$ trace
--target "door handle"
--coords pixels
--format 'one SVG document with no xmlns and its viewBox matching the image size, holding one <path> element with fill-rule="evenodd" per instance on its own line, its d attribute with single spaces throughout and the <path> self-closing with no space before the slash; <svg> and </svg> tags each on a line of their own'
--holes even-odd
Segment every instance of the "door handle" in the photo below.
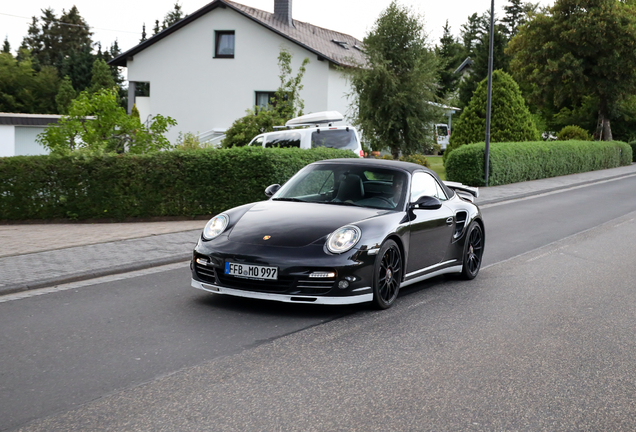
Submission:
<svg viewBox="0 0 636 432">
<path fill-rule="evenodd" d="M 453 217 L 448 217 L 446 220 L 446 224 L 448 225 L 452 225 L 453 223 Z"/>
</svg>

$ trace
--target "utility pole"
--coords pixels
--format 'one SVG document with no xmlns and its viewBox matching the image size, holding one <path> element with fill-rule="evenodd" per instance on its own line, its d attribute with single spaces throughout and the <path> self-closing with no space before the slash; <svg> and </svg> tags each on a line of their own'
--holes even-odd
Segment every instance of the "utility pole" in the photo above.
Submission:
<svg viewBox="0 0 636 432">
<path fill-rule="evenodd" d="M 485 186 L 488 187 L 489 173 L 489 161 L 490 139 L 491 108 L 492 90 L 493 59 L 494 31 L 494 0 L 491 0 L 490 34 L 489 49 L 488 83 L 487 98 L 486 124 L 485 145 Z"/>
</svg>

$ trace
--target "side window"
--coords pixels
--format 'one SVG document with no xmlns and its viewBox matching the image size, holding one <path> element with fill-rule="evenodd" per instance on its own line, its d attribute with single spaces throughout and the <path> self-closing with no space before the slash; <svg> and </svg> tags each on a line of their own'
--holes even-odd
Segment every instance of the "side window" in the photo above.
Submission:
<svg viewBox="0 0 636 432">
<path fill-rule="evenodd" d="M 267 136 L 265 147 L 268 148 L 292 148 L 290 147 L 300 148 L 301 142 L 301 135 L 298 133 L 288 133 L 273 133 Z"/>
<path fill-rule="evenodd" d="M 423 172 L 415 172 L 412 179 L 410 201 L 413 202 L 423 195 L 433 196 L 441 200 L 447 200 L 447 197 L 435 179 L 430 174 Z"/>
<path fill-rule="evenodd" d="M 235 50 L 235 31 L 215 31 L 215 54 L 214 58 L 234 58 Z"/>
<path fill-rule="evenodd" d="M 249 145 L 254 146 L 261 147 L 263 146 L 264 138 L 263 136 L 257 138 Z"/>
</svg>

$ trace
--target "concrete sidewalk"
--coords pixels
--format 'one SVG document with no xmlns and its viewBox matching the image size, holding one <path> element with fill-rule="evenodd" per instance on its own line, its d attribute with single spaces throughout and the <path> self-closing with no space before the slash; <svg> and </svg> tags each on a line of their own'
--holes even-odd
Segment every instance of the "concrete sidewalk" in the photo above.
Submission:
<svg viewBox="0 0 636 432">
<path fill-rule="evenodd" d="M 131 223 L 11 225 L 0 225 L 0 295 L 59 284 L 189 260 L 194 247 L 206 220 L 191 221 Z M 476 202 L 482 205 L 522 198 L 627 176 L 636 175 L 636 163 L 629 166 L 605 170 L 480 189 L 480 196 Z"/>
</svg>

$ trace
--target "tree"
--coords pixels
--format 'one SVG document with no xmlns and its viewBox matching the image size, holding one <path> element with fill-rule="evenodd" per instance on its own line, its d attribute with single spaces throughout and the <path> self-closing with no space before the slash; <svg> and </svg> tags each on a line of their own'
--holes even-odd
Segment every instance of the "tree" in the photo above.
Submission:
<svg viewBox="0 0 636 432">
<path fill-rule="evenodd" d="M 55 100 L 59 84 L 59 80 L 55 68 L 48 66 L 41 67 L 39 71 L 35 70 L 29 51 L 21 50 L 18 57 L 14 57 L 9 53 L 0 53 L 0 112 L 32 113 L 37 114 L 57 112 Z"/>
<path fill-rule="evenodd" d="M 3 45 L 2 52 L 5 53 L 10 54 L 11 52 L 11 48 L 10 44 L 8 40 L 8 36 L 6 36 Z"/>
<path fill-rule="evenodd" d="M 222 143 L 223 147 L 245 146 L 252 138 L 261 133 L 273 131 L 274 126 L 284 125 L 290 119 L 303 114 L 304 102 L 300 96 L 300 92 L 303 88 L 302 81 L 309 59 L 304 59 L 295 76 L 292 75 L 292 55 L 287 49 L 281 48 L 278 59 L 280 85 L 267 108 L 255 107 L 246 111 L 246 115 L 236 120 L 226 132 L 226 136 Z"/>
<path fill-rule="evenodd" d="M 540 139 L 539 133 L 526 106 L 520 90 L 517 84 L 510 75 L 500 70 L 496 70 L 493 74 L 492 89 L 491 134 L 491 142 L 508 142 L 531 141 Z M 479 85 L 466 109 L 462 113 L 459 119 L 456 123 L 450 139 L 451 143 L 445 152 L 444 159 L 454 149 L 461 145 L 485 141 L 486 121 L 487 86 L 487 79 L 484 79 Z"/>
<path fill-rule="evenodd" d="M 512 57 L 511 70 L 527 91 L 532 102 L 548 111 L 579 107 L 587 96 L 592 96 L 597 102 L 596 112 L 602 138 L 612 140 L 610 118 L 629 97 L 636 93 L 636 57 L 633 50 L 636 45 L 636 9 L 631 5 L 613 0 L 557 0 L 552 8 L 536 15 L 533 20 L 527 23 L 511 41 L 508 52 Z"/>
<path fill-rule="evenodd" d="M 55 154 L 68 154 L 75 151 L 82 151 L 97 154 L 109 152 L 128 152 L 138 154 L 151 152 L 170 148 L 171 144 L 164 135 L 170 126 L 177 125 L 172 118 L 159 115 L 155 116 L 149 125 L 141 124 L 139 119 L 128 116 L 125 110 L 118 104 L 117 93 L 112 89 L 102 89 L 93 94 L 85 91 L 72 101 L 68 111 L 68 115 L 61 118 L 57 127 L 50 127 L 38 136 L 37 141 Z M 95 119 L 87 119 L 88 115 Z"/>
<path fill-rule="evenodd" d="M 143 42 L 147 40 L 147 35 L 146 33 L 145 22 L 142 27 L 142 32 L 141 37 L 139 43 Z"/>
<path fill-rule="evenodd" d="M 435 55 L 428 47 L 422 18 L 416 15 L 409 9 L 393 1 L 379 16 L 370 32 L 364 39 L 364 52 L 366 64 L 350 70 L 353 101 L 350 106 L 354 117 L 354 123 L 360 127 L 372 148 L 379 149 L 388 147 L 396 160 L 401 152 L 407 155 L 417 152 L 431 151 L 433 143 L 433 133 L 431 125 L 435 122 L 438 112 L 437 108 L 429 103 L 437 100 L 435 95 L 438 78 L 438 65 Z"/>
<path fill-rule="evenodd" d="M 459 75 L 455 74 L 455 70 L 459 67 L 463 60 L 464 51 L 461 44 L 452 36 L 450 27 L 447 20 L 443 29 L 444 31 L 443 35 L 440 39 L 440 45 L 436 47 L 435 52 L 440 64 L 440 71 L 439 86 L 436 93 L 440 99 L 445 99 L 450 95 L 456 92 L 459 79 Z"/>
<path fill-rule="evenodd" d="M 62 11 L 62 15 L 58 19 L 53 10 L 49 8 L 42 11 L 40 19 L 33 17 L 27 35 L 23 40 L 21 47 L 29 50 L 33 59 L 33 63 L 36 69 L 42 66 L 54 66 L 60 69 L 62 62 L 73 53 L 92 49 L 92 34 L 88 25 L 80 15 L 78 10 L 74 5 L 68 12 Z"/>
<path fill-rule="evenodd" d="M 520 0 L 509 0 L 510 5 L 504 6 L 505 14 L 504 18 L 501 20 L 504 26 L 503 32 L 509 40 L 516 35 L 518 31 L 518 27 L 527 22 L 529 14 L 534 13 L 538 8 L 538 3 L 535 4 L 527 2 L 523 2 Z"/>
<path fill-rule="evenodd" d="M 96 59 L 93 64 L 91 78 L 91 85 L 89 91 L 91 93 L 95 93 L 102 89 L 111 89 L 116 86 L 115 81 L 114 81 L 109 68 L 105 61 L 101 59 Z"/>
<path fill-rule="evenodd" d="M 60 114 L 68 114 L 68 110 L 73 99 L 75 99 L 76 95 L 75 89 L 73 88 L 71 80 L 68 76 L 65 76 L 61 83 L 57 94 L 55 98 L 59 115 Z"/>
<path fill-rule="evenodd" d="M 475 47 L 482 41 L 484 33 L 486 33 L 489 25 L 489 14 L 485 13 L 480 16 L 476 13 L 474 13 L 468 17 L 468 21 L 461 26 L 461 36 L 465 52 L 465 56 L 473 56 Z"/>
<path fill-rule="evenodd" d="M 482 37 L 478 44 L 474 47 L 472 56 L 473 64 L 470 74 L 459 86 L 459 104 L 461 108 L 467 106 L 471 98 L 479 83 L 488 75 L 489 59 L 489 30 L 490 26 L 489 22 L 486 31 L 482 33 Z M 495 25 L 493 49 L 493 69 L 500 69 L 507 71 L 509 67 L 509 60 L 505 53 L 505 49 L 507 45 L 507 40 L 502 31 L 502 26 Z"/>
<path fill-rule="evenodd" d="M 182 6 L 177 2 L 175 2 L 173 9 L 166 14 L 163 20 L 162 26 L 162 30 L 166 29 L 180 20 L 185 17 L 185 15 L 182 10 Z"/>
</svg>

